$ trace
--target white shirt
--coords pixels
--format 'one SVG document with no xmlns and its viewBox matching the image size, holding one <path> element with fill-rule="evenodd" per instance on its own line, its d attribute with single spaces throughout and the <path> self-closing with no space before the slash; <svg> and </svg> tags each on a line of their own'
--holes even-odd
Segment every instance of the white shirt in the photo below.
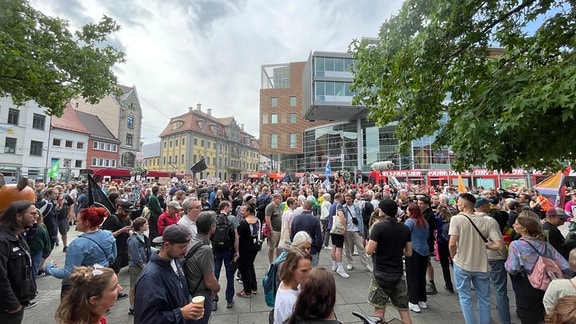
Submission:
<svg viewBox="0 0 576 324">
<path fill-rule="evenodd" d="M 178 224 L 183 226 L 187 228 L 190 231 L 192 238 L 187 248 L 187 252 L 191 248 L 192 240 L 196 236 L 197 232 L 197 227 L 195 222 L 190 219 L 186 214 L 185 216 L 181 218 L 178 222 Z"/>
<path fill-rule="evenodd" d="M 287 289 L 283 289 L 279 287 L 277 291 L 275 299 L 274 312 L 274 324 L 282 324 L 291 316 L 293 312 L 293 308 L 296 302 L 299 293 L 297 290 Z"/>
</svg>

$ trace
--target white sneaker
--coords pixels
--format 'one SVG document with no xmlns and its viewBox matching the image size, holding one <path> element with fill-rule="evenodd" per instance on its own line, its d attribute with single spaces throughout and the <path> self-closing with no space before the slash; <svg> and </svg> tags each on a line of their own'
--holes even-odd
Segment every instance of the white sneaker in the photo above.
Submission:
<svg viewBox="0 0 576 324">
<path fill-rule="evenodd" d="M 349 271 L 353 269 L 353 265 L 352 264 L 348 264 L 346 268 L 348 269 L 346 270 L 350 270 Z"/>
<path fill-rule="evenodd" d="M 333 264 L 331 269 L 332 271 L 336 271 L 337 269 L 337 265 L 335 264 Z"/>
<path fill-rule="evenodd" d="M 324 249 L 330 250 L 333 248 L 330 246 L 325 246 Z"/>
<path fill-rule="evenodd" d="M 419 313 L 421 312 L 421 309 L 419 305 L 417 304 L 413 304 L 409 302 L 409 310 L 414 312 Z"/>
<path fill-rule="evenodd" d="M 373 272 L 373 267 L 370 265 L 366 265 L 365 267 L 366 271 L 371 272 Z"/>
<path fill-rule="evenodd" d="M 343 278 L 349 278 L 349 275 L 345 272 L 343 268 L 338 268 L 336 272 L 337 272 L 337 274 L 341 276 Z"/>
<path fill-rule="evenodd" d="M 427 302 L 421 301 L 419 301 L 418 306 L 422 309 L 427 309 L 428 307 L 426 303 Z"/>
<path fill-rule="evenodd" d="M 355 251 L 355 252 L 352 253 L 353 256 L 358 256 L 359 254 L 359 253 Z"/>
</svg>

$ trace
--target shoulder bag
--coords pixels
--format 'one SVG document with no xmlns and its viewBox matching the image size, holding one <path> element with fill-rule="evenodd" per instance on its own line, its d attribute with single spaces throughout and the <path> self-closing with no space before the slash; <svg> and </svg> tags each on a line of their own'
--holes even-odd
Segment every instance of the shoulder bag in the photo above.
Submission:
<svg viewBox="0 0 576 324">
<path fill-rule="evenodd" d="M 345 228 L 340 219 L 338 215 L 337 214 L 333 216 L 332 227 L 330 231 L 330 235 L 331 234 L 343 235 L 345 232 Z"/>
</svg>

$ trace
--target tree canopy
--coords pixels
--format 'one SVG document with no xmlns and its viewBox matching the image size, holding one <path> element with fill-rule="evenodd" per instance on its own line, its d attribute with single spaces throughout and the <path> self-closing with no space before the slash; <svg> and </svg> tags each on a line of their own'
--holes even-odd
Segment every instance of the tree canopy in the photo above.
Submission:
<svg viewBox="0 0 576 324">
<path fill-rule="evenodd" d="M 96 103 L 107 94 L 117 92 L 117 79 L 111 69 L 114 64 L 124 62 L 124 53 L 105 43 L 109 34 L 118 31 L 120 27 L 112 18 L 104 16 L 98 24 L 86 24 L 80 30 L 73 33 L 68 29 L 68 22 L 62 19 L 49 17 L 34 8 L 25 0 L 2 0 L 0 4 L 0 96 L 10 95 L 14 103 L 19 105 L 28 100 L 34 100 L 41 106 L 46 107 L 46 114 L 61 116 L 66 103 L 71 99 L 81 96 L 91 103 Z"/>
<path fill-rule="evenodd" d="M 491 169 L 509 170 L 515 167 L 540 169 L 560 169 L 560 161 L 574 161 L 576 132 L 576 57 L 574 51 L 576 40 L 576 13 L 573 0 L 460 0 L 406 0 L 399 13 L 383 23 L 377 40 L 353 40 L 349 50 L 355 61 L 353 68 L 355 78 L 351 88 L 355 91 L 354 104 L 367 106 L 368 117 L 381 126 L 398 119 L 398 125 L 395 134 L 403 151 L 408 149 L 412 140 L 429 135 L 436 135 L 434 149 L 449 146 L 456 156 L 451 165 L 457 171 L 483 165 Z"/>
</svg>

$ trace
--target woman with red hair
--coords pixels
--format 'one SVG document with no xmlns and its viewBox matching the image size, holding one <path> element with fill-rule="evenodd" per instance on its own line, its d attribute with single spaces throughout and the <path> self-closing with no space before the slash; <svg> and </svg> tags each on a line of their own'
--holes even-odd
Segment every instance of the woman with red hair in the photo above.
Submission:
<svg viewBox="0 0 576 324">
<path fill-rule="evenodd" d="M 62 280 L 61 298 L 63 298 L 66 292 L 70 290 L 72 284 L 69 278 L 74 271 L 74 267 L 81 266 L 90 266 L 97 264 L 107 267 L 114 261 L 117 255 L 115 240 L 111 232 L 106 230 L 100 230 L 100 226 L 104 220 L 108 215 L 108 209 L 101 207 L 92 207 L 82 210 L 78 216 L 76 229 L 83 233 L 71 242 L 67 249 L 64 268 L 57 268 L 54 263 L 49 263 L 45 268 L 46 273 Z"/>
<path fill-rule="evenodd" d="M 429 226 L 426 220 L 423 216 L 421 210 L 417 204 L 413 203 L 407 207 L 408 218 L 404 224 L 411 230 L 411 238 L 413 249 L 412 256 L 406 257 L 405 261 L 406 265 L 406 275 L 409 299 L 409 309 L 418 313 L 427 308 L 426 283 L 426 273 L 429 255 L 430 254 L 428 242 L 429 230 Z"/>
</svg>

